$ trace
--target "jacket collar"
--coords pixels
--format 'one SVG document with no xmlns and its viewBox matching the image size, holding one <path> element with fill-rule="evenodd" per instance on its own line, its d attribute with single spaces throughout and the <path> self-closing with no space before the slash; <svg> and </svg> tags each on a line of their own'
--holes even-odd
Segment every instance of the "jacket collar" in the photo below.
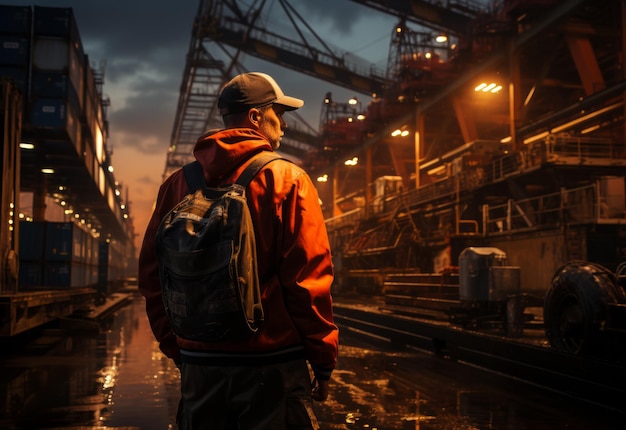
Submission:
<svg viewBox="0 0 626 430">
<path fill-rule="evenodd" d="M 266 150 L 272 151 L 271 145 L 264 136 L 255 130 L 247 128 L 234 128 L 209 132 L 199 138 L 193 152 L 195 157 L 203 167 L 208 184 L 217 184 L 222 182 L 230 175 L 247 159 L 254 154 Z"/>
</svg>

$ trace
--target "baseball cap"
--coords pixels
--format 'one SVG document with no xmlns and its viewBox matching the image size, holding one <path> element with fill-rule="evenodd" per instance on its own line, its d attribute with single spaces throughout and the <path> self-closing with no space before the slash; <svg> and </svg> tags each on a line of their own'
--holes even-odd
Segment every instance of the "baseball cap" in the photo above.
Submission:
<svg viewBox="0 0 626 430">
<path fill-rule="evenodd" d="M 236 76 L 224 85 L 219 96 L 218 103 L 218 107 L 222 116 L 235 113 L 242 112 L 254 107 L 261 107 L 273 104 L 278 104 L 282 106 L 287 110 L 294 110 L 304 106 L 303 100 L 285 95 L 274 79 L 265 73 L 255 72 L 241 74 Z"/>
</svg>

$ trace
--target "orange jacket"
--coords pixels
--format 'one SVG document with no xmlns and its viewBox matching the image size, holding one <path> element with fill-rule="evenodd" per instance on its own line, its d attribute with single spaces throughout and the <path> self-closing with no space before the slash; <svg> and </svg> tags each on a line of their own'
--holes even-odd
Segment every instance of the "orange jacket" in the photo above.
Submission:
<svg viewBox="0 0 626 430">
<path fill-rule="evenodd" d="M 265 166 L 248 186 L 247 196 L 256 234 L 258 268 L 265 319 L 262 329 L 246 341 L 237 343 L 225 342 L 207 344 L 176 338 L 172 332 L 162 302 L 155 245 L 155 236 L 160 222 L 167 212 L 189 192 L 181 169 L 175 172 L 160 186 L 155 209 L 147 228 L 139 258 L 139 290 L 145 298 L 147 313 L 154 333 L 162 350 L 168 357 L 178 360 L 181 352 L 220 354 L 227 356 L 256 355 L 274 356 L 300 348 L 319 378 L 327 379 L 336 364 L 338 345 L 338 330 L 333 321 L 330 287 L 333 281 L 333 269 L 328 239 L 316 189 L 308 176 L 301 168 L 287 161 L 277 160 Z M 202 164 L 207 184 L 211 186 L 233 182 L 244 169 L 246 160 L 254 153 L 273 150 L 262 135 L 251 129 L 227 129 L 201 137 L 195 146 L 194 156 Z"/>
</svg>

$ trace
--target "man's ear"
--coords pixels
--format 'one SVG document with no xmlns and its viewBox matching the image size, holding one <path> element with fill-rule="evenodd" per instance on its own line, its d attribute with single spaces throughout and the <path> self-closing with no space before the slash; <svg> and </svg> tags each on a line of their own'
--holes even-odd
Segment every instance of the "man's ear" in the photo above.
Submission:
<svg viewBox="0 0 626 430">
<path fill-rule="evenodd" d="M 251 124 L 255 125 L 253 126 L 258 126 L 261 118 L 260 112 L 258 109 L 254 108 L 249 110 L 248 114 L 248 118 Z"/>
</svg>

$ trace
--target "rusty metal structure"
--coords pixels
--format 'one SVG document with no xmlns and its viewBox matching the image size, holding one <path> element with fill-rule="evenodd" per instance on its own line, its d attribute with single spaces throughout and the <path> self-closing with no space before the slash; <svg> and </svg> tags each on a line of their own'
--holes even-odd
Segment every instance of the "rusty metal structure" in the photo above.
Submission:
<svg viewBox="0 0 626 430">
<path fill-rule="evenodd" d="M 287 146 L 314 178 L 324 178 L 318 189 L 325 211 L 337 272 L 337 291 L 381 293 L 405 274 L 449 273 L 459 267 L 459 255 L 469 247 L 490 247 L 505 251 L 509 264 L 520 268 L 519 291 L 540 302 L 556 281 L 555 272 L 564 267 L 589 273 L 599 270 L 622 280 L 626 255 L 626 131 L 624 127 L 625 104 L 626 4 L 623 0 L 596 2 L 588 0 L 508 0 L 484 2 L 466 0 L 352 1 L 357 6 L 398 18 L 390 37 L 387 71 L 379 71 L 365 61 L 331 47 L 303 20 L 294 3 L 256 1 L 245 11 L 236 1 L 200 0 L 165 175 L 189 160 L 194 139 L 216 121 L 215 96 L 220 84 L 233 74 L 242 52 L 352 90 L 372 100 L 353 104 L 335 102 L 330 93 L 323 97 L 319 131 L 293 129 Z M 576 290 L 550 307 L 553 319 L 577 319 L 586 299 Z M 284 33 L 266 31 L 270 6 L 274 15 L 279 5 L 293 29 Z M 596 283 L 619 309 L 625 296 L 620 282 Z M 220 50 L 228 53 L 229 64 L 212 56 Z M 573 261 L 591 261 L 591 265 L 567 265 Z"/>
<path fill-rule="evenodd" d="M 596 5 L 586 1 L 507 1 L 490 3 L 413 1 L 405 2 L 354 1 L 372 9 L 398 17 L 398 25 L 392 31 L 388 68 L 384 73 L 358 66 L 363 60 L 351 62 L 318 37 L 307 41 L 304 34 L 316 34 L 287 0 L 278 1 L 300 39 L 264 30 L 264 10 L 275 2 L 257 1 L 245 11 L 235 2 L 201 1 L 196 18 L 165 175 L 189 159 L 195 138 L 205 130 L 219 125 L 214 100 L 220 85 L 238 67 L 239 53 L 246 53 L 371 96 L 373 100 L 360 112 L 325 101 L 318 133 L 291 133 L 289 151 L 296 152 L 312 175 L 327 173 L 336 195 L 320 188 L 329 218 L 328 225 L 344 255 L 373 262 L 354 263 L 354 269 L 407 268 L 435 269 L 453 263 L 455 252 L 447 252 L 446 263 L 427 262 L 450 246 L 450 236 L 481 238 L 545 226 L 548 209 L 555 219 L 562 215 L 564 201 L 580 201 L 587 188 L 619 191 L 624 142 L 623 115 L 622 28 L 623 3 L 615 0 Z M 414 260 L 394 263 L 384 260 L 382 250 L 367 258 L 365 250 L 386 248 L 395 255 L 403 243 L 410 247 L 417 243 L 432 250 L 429 257 L 400 253 Z M 363 238 L 377 236 L 357 224 L 370 222 L 382 230 L 406 223 L 398 237 L 381 234 L 396 244 L 392 248 L 371 238 L 366 245 Z M 608 220 L 620 212 L 619 195 L 609 201 Z M 213 52 L 229 47 L 230 65 L 216 59 Z M 363 161 L 348 169 L 343 163 L 354 156 Z M 561 201 L 555 209 L 546 208 L 546 201 Z M 425 202 L 436 208 L 424 213 L 421 208 Z M 395 129 L 406 132 L 397 138 L 391 135 Z M 380 217 L 396 219 L 395 223 L 380 222 Z M 330 160 L 334 171 L 322 172 Z M 483 81 L 495 88 L 478 88 Z M 572 249 L 570 257 L 585 256 Z M 361 235 L 361 241 L 349 239 Z"/>
</svg>

